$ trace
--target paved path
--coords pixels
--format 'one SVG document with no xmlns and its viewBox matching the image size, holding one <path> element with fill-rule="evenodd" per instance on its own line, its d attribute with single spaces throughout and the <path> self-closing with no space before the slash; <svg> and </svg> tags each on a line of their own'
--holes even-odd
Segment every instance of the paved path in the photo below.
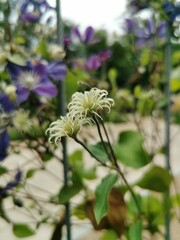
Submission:
<svg viewBox="0 0 180 240">
<path fill-rule="evenodd" d="M 48 175 L 46 171 L 40 171 L 34 175 L 33 179 L 30 179 L 26 190 L 29 191 L 34 195 L 42 199 L 47 199 L 49 193 L 56 193 L 63 183 L 63 170 L 60 164 L 55 160 L 48 162 L 47 167 Z M 180 132 L 178 126 L 171 126 L 171 133 L 172 140 L 171 145 L 171 161 L 172 169 L 176 179 L 177 189 L 180 193 L 180 162 L 179 158 L 180 148 Z M 23 165 L 26 172 L 30 168 L 35 168 L 40 167 L 40 163 L 37 159 L 36 155 L 34 153 L 26 151 L 23 151 L 23 157 L 19 154 L 15 156 L 10 156 L 4 163 L 10 170 Z M 152 138 L 146 142 L 148 147 L 153 147 L 159 145 L 163 142 L 164 136 L 163 132 L 164 130 L 164 124 L 160 121 L 155 127 L 149 119 L 144 119 L 141 125 L 146 134 L 150 135 Z M 72 220 L 76 223 L 73 228 L 73 240 L 94 240 L 99 239 L 100 233 L 93 231 L 91 226 L 87 221 L 83 223 Z M 22 211 L 14 207 L 11 199 L 9 198 L 6 202 L 5 208 L 9 210 L 9 216 L 13 219 L 14 217 L 17 221 L 32 222 L 33 226 L 33 217 Z M 52 227 L 48 225 L 42 225 L 35 236 L 27 238 L 23 240 L 49 240 L 51 235 Z M 135 125 L 131 123 L 132 124 L 124 124 L 108 125 L 108 129 L 112 140 L 117 138 L 117 133 L 126 129 L 136 129 Z M 12 235 L 11 226 L 7 224 L 0 218 L 0 240 L 18 240 Z M 96 129 L 90 127 L 83 130 L 80 137 L 88 138 L 91 143 L 98 142 Z M 171 240 L 180 240 L 180 225 L 177 221 L 173 221 L 171 226 L 172 238 Z M 140 171 L 130 170 L 128 179 L 133 182 L 141 176 L 143 169 Z M 59 208 L 42 202 L 42 207 L 46 208 L 51 214 L 55 214 Z M 71 140 L 68 141 L 68 151 L 71 152 L 80 147 Z M 158 154 L 155 159 L 156 164 L 164 165 L 164 155 Z M 86 166 L 93 166 L 94 160 L 85 152 Z M 90 189 L 95 189 L 98 180 L 90 182 Z M 105 174 L 103 169 L 98 168 L 98 174 L 100 178 Z M 152 141 L 157 130 L 159 128 L 159 136 L 156 141 Z M 77 196 L 73 201 L 78 202 L 81 196 Z M 30 204 L 31 202 L 27 200 L 26 205 Z"/>
</svg>

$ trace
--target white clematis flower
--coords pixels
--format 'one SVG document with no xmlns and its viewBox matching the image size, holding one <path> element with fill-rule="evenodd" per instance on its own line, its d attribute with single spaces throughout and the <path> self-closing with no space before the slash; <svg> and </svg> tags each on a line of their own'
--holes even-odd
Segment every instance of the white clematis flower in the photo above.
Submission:
<svg viewBox="0 0 180 240">
<path fill-rule="evenodd" d="M 73 94 L 72 99 L 68 106 L 70 112 L 74 115 L 79 115 L 85 117 L 92 117 L 93 113 L 94 114 L 100 118 L 99 111 L 106 109 L 109 111 L 110 111 L 111 106 L 115 105 L 114 104 L 114 100 L 112 98 L 108 98 L 108 92 L 105 90 L 101 90 L 96 88 L 92 88 L 90 91 L 86 91 L 83 93 L 77 92 Z"/>
<path fill-rule="evenodd" d="M 92 121 L 88 118 L 81 118 L 76 116 L 76 117 L 69 113 L 65 116 L 61 116 L 61 118 L 51 123 L 49 127 L 46 131 L 47 134 L 49 134 L 49 141 L 52 142 L 52 140 L 56 143 L 56 146 L 61 139 L 61 138 L 66 136 L 70 137 L 75 138 L 78 132 L 80 132 L 83 125 L 87 124 L 91 125 Z"/>
<path fill-rule="evenodd" d="M 15 128 L 20 132 L 27 132 L 25 133 L 29 132 L 33 125 L 32 121 L 29 119 L 29 115 L 30 115 L 29 111 L 25 111 L 24 109 L 21 109 L 19 110 L 15 112 L 14 111 L 14 115 L 12 119 L 12 122 Z"/>
</svg>

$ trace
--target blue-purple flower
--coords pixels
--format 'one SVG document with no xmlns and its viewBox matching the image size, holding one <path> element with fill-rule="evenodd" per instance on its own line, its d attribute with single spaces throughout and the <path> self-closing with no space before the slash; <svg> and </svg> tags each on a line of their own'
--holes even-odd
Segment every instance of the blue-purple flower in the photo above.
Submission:
<svg viewBox="0 0 180 240">
<path fill-rule="evenodd" d="M 1 196 L 5 195 L 8 191 L 14 188 L 19 185 L 22 178 L 22 171 L 20 171 L 19 168 L 15 176 L 14 175 L 14 179 L 8 182 L 5 186 L 6 187 L 1 188 L 3 187 L 0 187 L 0 196 Z"/>
<path fill-rule="evenodd" d="M 167 1 L 163 4 L 163 8 L 166 14 L 168 15 L 171 22 L 174 22 L 177 16 L 180 16 L 180 2 L 175 3 L 175 4 L 169 1 Z"/>
<path fill-rule="evenodd" d="M 66 68 L 65 64 L 56 62 L 57 63 L 53 63 L 46 65 L 39 62 L 32 64 L 31 62 L 27 62 L 26 66 L 21 66 L 16 64 L 9 61 L 6 67 L 11 76 L 15 83 L 17 90 L 17 103 L 19 104 L 27 100 L 31 92 L 32 92 L 40 96 L 51 97 L 56 96 L 57 92 L 57 88 L 56 87 L 52 82 L 51 80 L 61 80 L 65 77 L 66 73 Z"/>
<path fill-rule="evenodd" d="M 21 6 L 20 11 L 20 19 L 26 22 L 34 23 L 39 21 L 41 17 L 45 11 L 51 8 L 47 1 L 45 0 L 24 0 Z"/>
<path fill-rule="evenodd" d="M 145 45 L 148 45 L 149 47 L 153 47 L 156 39 L 159 40 L 164 40 L 166 39 L 167 27 L 166 22 L 164 21 L 159 22 L 156 26 L 155 22 L 151 19 L 148 19 L 142 22 L 143 23 L 139 22 L 136 18 L 132 19 L 126 19 L 126 28 L 127 32 L 131 33 L 132 35 L 133 33 L 136 38 L 136 45 L 137 47 L 141 47 Z"/>
<path fill-rule="evenodd" d="M 6 158 L 7 154 L 7 149 L 10 143 L 10 139 L 8 134 L 6 130 L 5 130 L 1 133 L 0 134 L 0 161 L 2 161 Z"/>
<path fill-rule="evenodd" d="M 86 61 L 85 65 L 85 69 L 90 71 L 91 70 L 97 70 L 101 65 L 101 61 L 99 56 L 94 54 L 95 55 L 91 55 Z"/>
<path fill-rule="evenodd" d="M 14 105 L 10 100 L 8 96 L 0 92 L 0 161 L 4 160 L 7 155 L 7 149 L 10 143 L 9 135 L 8 134 L 6 130 L 6 128 L 11 122 L 11 113 L 14 109 Z"/>
<path fill-rule="evenodd" d="M 81 34 L 78 28 L 79 27 L 73 27 L 71 31 L 71 33 L 72 37 L 76 37 L 81 43 L 88 44 L 93 44 L 99 42 L 99 39 L 95 38 L 95 33 L 94 29 L 90 26 L 86 28 L 84 34 Z"/>
<path fill-rule="evenodd" d="M 111 51 L 109 50 L 103 50 L 105 51 L 101 51 L 97 54 L 94 54 L 89 57 L 86 61 L 85 65 L 85 69 L 89 71 L 94 70 L 96 70 L 104 64 L 111 56 Z"/>
</svg>

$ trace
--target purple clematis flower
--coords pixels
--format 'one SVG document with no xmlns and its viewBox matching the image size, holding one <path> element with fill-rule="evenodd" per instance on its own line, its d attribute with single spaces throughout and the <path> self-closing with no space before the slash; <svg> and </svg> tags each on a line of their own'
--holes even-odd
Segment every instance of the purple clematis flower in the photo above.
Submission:
<svg viewBox="0 0 180 240">
<path fill-rule="evenodd" d="M 11 116 L 8 117 L 8 112 L 10 114 L 14 109 L 14 105 L 10 100 L 8 96 L 3 94 L 0 92 L 0 127 L 0 161 L 3 161 L 7 155 L 7 149 L 10 143 L 10 139 L 8 134 L 6 130 L 6 128 L 9 124 L 11 121 Z M 7 113 L 6 117 L 4 114 L 4 113 Z"/>
<path fill-rule="evenodd" d="M 135 33 L 135 35 L 137 38 L 136 46 L 139 47 L 146 45 L 153 47 L 154 45 L 154 39 L 155 37 L 160 40 L 167 38 L 166 37 L 167 29 L 166 22 L 164 21 L 159 22 L 157 26 L 157 28 L 152 20 L 147 20 L 144 27 L 138 28 L 136 28 Z"/>
<path fill-rule="evenodd" d="M 86 28 L 84 34 L 82 35 L 79 30 L 78 27 L 76 27 L 72 28 L 71 33 L 72 37 L 76 36 L 75 37 L 82 43 L 87 44 L 94 44 L 100 41 L 99 39 L 95 38 L 95 33 L 94 29 L 90 26 Z"/>
<path fill-rule="evenodd" d="M 66 74 L 66 68 L 65 64 L 57 62 L 52 62 L 54 63 L 50 63 L 47 68 L 47 74 L 50 79 L 58 81 L 61 80 L 63 80 Z"/>
<path fill-rule="evenodd" d="M 175 4 L 169 1 L 167 1 L 163 4 L 163 8 L 166 14 L 168 15 L 171 22 L 174 22 L 177 16 L 180 16 L 180 2 L 175 3 Z"/>
<path fill-rule="evenodd" d="M 7 149 L 10 143 L 10 139 L 8 134 L 6 130 L 4 130 L 4 131 L 0 133 L 0 161 L 2 161 L 6 158 L 8 154 L 7 153 Z"/>
<path fill-rule="evenodd" d="M 5 186 L 6 187 L 1 188 L 3 187 L 0 187 L 0 196 L 1 196 L 5 195 L 8 191 L 14 188 L 19 185 L 22 178 L 22 171 L 20 171 L 19 168 L 15 176 L 14 175 L 14 179 L 8 182 Z"/>
<path fill-rule="evenodd" d="M 136 38 L 136 45 L 137 47 L 141 47 L 147 45 L 150 47 L 153 47 L 155 38 L 156 38 L 159 40 L 163 40 L 166 38 L 167 28 L 166 22 L 164 21 L 159 22 L 157 26 L 156 27 L 155 22 L 150 19 L 146 20 L 143 25 L 144 26 L 141 26 L 139 21 L 135 18 L 133 19 L 126 19 L 126 31 L 133 34 Z"/>
<path fill-rule="evenodd" d="M 51 8 L 47 2 L 46 0 L 24 0 L 21 6 L 20 10 L 21 14 L 20 15 L 20 19 L 26 22 L 34 23 L 39 21 L 41 17 L 46 11 L 47 10 Z"/>
<path fill-rule="evenodd" d="M 6 67 L 12 78 L 15 82 L 15 83 L 17 90 L 17 100 L 18 104 L 19 104 L 27 100 L 31 91 L 38 95 L 48 97 L 53 97 L 57 95 L 57 90 L 56 86 L 52 83 L 50 79 L 57 80 L 61 80 L 65 77 L 66 73 L 66 68 L 65 64 L 61 63 L 52 63 L 48 65 L 43 64 L 39 62 L 38 62 L 34 64 L 27 62 L 26 66 L 21 66 L 16 64 L 9 61 Z"/>
<path fill-rule="evenodd" d="M 86 61 L 85 65 L 85 69 L 89 71 L 93 70 L 97 70 L 101 65 L 101 61 L 99 56 L 97 55 L 91 55 Z"/>
</svg>

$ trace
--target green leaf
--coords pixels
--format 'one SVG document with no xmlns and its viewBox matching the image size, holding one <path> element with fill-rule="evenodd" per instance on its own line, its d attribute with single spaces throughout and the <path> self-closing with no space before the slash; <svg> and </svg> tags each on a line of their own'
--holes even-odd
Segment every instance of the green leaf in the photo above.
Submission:
<svg viewBox="0 0 180 240">
<path fill-rule="evenodd" d="M 149 195 L 147 196 L 143 196 L 141 199 L 141 210 L 146 219 L 148 219 L 149 224 L 149 232 L 150 230 L 153 234 L 156 231 L 158 231 L 158 226 L 164 224 L 164 206 L 158 196 Z"/>
<path fill-rule="evenodd" d="M 77 91 L 78 87 L 78 84 L 79 78 L 72 73 L 72 72 L 68 70 L 66 76 L 64 80 L 66 84 L 66 91 L 67 101 L 69 101 L 73 93 Z"/>
<path fill-rule="evenodd" d="M 46 41 L 42 40 L 39 42 L 39 44 L 37 48 L 37 53 L 41 54 L 41 56 L 45 58 L 49 58 L 48 47 Z"/>
<path fill-rule="evenodd" d="M 69 157 L 70 164 L 71 162 L 72 164 L 77 161 L 82 161 L 83 157 L 83 152 L 81 150 L 77 150 L 73 152 Z"/>
<path fill-rule="evenodd" d="M 87 219 L 87 215 L 84 209 L 85 209 L 85 203 L 84 202 L 79 204 L 74 208 L 72 210 L 72 214 L 77 217 L 77 218 L 81 220 L 86 219 Z"/>
<path fill-rule="evenodd" d="M 116 233 L 114 232 L 116 231 L 111 230 L 107 230 L 99 240 L 117 240 L 118 238 Z"/>
<path fill-rule="evenodd" d="M 97 186 L 96 191 L 96 199 L 94 211 L 95 216 L 97 223 L 98 225 L 103 216 L 105 216 L 108 210 L 108 199 L 109 193 L 114 184 L 117 182 L 118 178 L 118 176 L 113 174 L 110 174 L 106 176 L 106 177 L 102 179 L 101 183 Z"/>
<path fill-rule="evenodd" d="M 170 88 L 172 92 L 176 92 L 176 91 L 180 90 L 180 80 L 178 79 L 171 79 L 170 86 Z"/>
<path fill-rule="evenodd" d="M 84 167 L 83 156 L 83 152 L 80 150 L 76 150 L 76 151 L 72 153 L 69 157 L 69 160 L 70 164 L 75 172 L 79 174 L 78 175 L 82 177 L 82 178 L 91 179 L 89 180 L 94 179 L 96 178 L 96 167 L 94 167 L 87 169 Z"/>
<path fill-rule="evenodd" d="M 115 84 L 115 82 L 117 78 L 118 72 L 117 74 L 117 69 L 115 68 L 110 68 L 108 72 L 108 76 L 111 82 L 111 83 Z"/>
<path fill-rule="evenodd" d="M 171 91 L 175 92 L 179 90 L 180 88 L 180 66 L 175 68 L 171 71 L 171 78 L 170 85 Z"/>
<path fill-rule="evenodd" d="M 21 238 L 29 237 L 35 234 L 36 232 L 31 228 L 27 225 L 25 224 L 14 224 L 13 227 L 13 232 L 16 237 Z"/>
<path fill-rule="evenodd" d="M 96 167 L 94 167 L 87 169 L 83 169 L 82 173 L 82 177 L 89 180 L 92 180 L 96 178 Z"/>
<path fill-rule="evenodd" d="M 180 207 L 180 193 L 178 193 L 174 195 L 171 197 L 171 202 L 174 207 Z"/>
<path fill-rule="evenodd" d="M 71 185 L 67 185 L 63 186 L 59 193 L 58 197 L 59 201 L 60 204 L 64 204 L 66 203 L 73 197 L 77 194 L 83 189 L 83 185 L 81 177 L 77 172 L 73 172 L 72 175 L 71 179 L 72 183 Z"/>
<path fill-rule="evenodd" d="M 33 169 L 29 169 L 26 174 L 26 178 L 30 178 L 34 176 L 34 175 L 37 170 L 36 168 L 31 168 Z"/>
<path fill-rule="evenodd" d="M 116 155 L 120 161 L 126 165 L 134 168 L 138 168 L 142 167 L 146 165 L 150 162 L 148 154 L 143 147 L 143 138 L 141 134 L 135 131 L 127 130 L 129 131 L 124 131 L 120 133 L 119 138 L 118 144 L 114 145 L 114 148 Z"/>
<path fill-rule="evenodd" d="M 91 152 L 103 163 L 107 162 L 108 161 L 108 157 L 103 146 L 102 142 L 98 142 L 97 144 L 93 145 L 89 145 L 88 147 Z M 108 146 L 108 145 L 105 141 L 104 143 L 107 148 Z"/>
<path fill-rule="evenodd" d="M 59 199 L 59 204 L 64 204 L 68 202 L 68 201 L 82 190 L 82 184 L 81 186 L 79 185 L 72 185 L 70 186 L 65 186 L 61 189 L 58 197 Z"/>
<path fill-rule="evenodd" d="M 137 220 L 135 223 L 130 226 L 128 234 L 129 236 L 128 235 L 128 240 L 141 240 L 142 238 L 141 239 L 142 235 L 142 224 L 141 220 Z"/>
<path fill-rule="evenodd" d="M 8 58 L 8 60 L 16 64 L 21 65 L 25 65 L 25 62 L 21 55 L 17 54 L 12 54 L 14 55 L 10 55 Z"/>
<path fill-rule="evenodd" d="M 149 171 L 145 173 L 143 177 L 136 184 L 142 188 L 151 190 L 159 192 L 163 192 L 167 190 L 168 190 L 169 187 L 172 179 L 172 177 L 168 171 L 168 170 L 165 169 L 159 166 L 153 166 Z"/>
<path fill-rule="evenodd" d="M 0 176 L 8 172 L 8 169 L 2 166 L 0 166 Z"/>
</svg>

